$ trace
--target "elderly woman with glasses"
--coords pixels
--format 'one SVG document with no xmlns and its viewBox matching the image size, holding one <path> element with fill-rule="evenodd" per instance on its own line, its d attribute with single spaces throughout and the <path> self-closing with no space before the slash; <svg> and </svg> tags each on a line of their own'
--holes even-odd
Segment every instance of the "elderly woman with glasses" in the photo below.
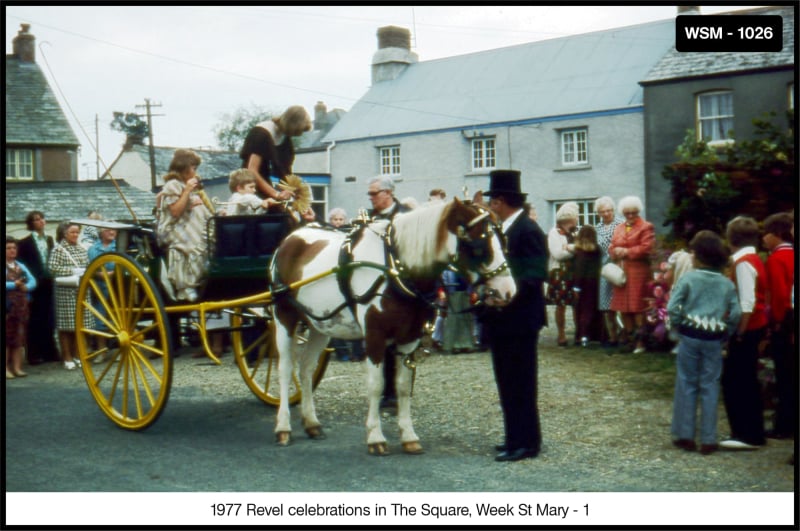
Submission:
<svg viewBox="0 0 800 531">
<path fill-rule="evenodd" d="M 628 196 L 621 199 L 618 204 L 618 210 L 626 220 L 615 228 L 608 252 L 610 259 L 619 264 L 626 273 L 627 281 L 623 287 L 614 287 L 610 310 L 621 312 L 627 342 L 622 345 L 622 351 L 640 353 L 645 351 L 643 328 L 647 306 L 647 285 L 651 278 L 650 256 L 654 249 L 655 237 L 654 226 L 642 218 L 640 214 L 643 209 L 642 201 L 636 196 Z"/>
</svg>

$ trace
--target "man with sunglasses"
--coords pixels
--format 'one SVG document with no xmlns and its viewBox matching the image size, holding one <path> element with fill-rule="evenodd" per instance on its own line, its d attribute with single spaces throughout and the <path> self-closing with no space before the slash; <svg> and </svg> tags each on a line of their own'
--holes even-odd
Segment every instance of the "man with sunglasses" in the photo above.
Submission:
<svg viewBox="0 0 800 531">
<path fill-rule="evenodd" d="M 408 207 L 399 202 L 394 195 L 394 182 L 390 176 L 382 176 L 371 179 L 368 186 L 368 194 L 372 207 L 368 212 L 371 219 L 386 219 L 391 220 L 396 214 L 411 211 Z M 397 397 L 395 384 L 396 366 L 395 355 L 396 347 L 392 345 L 386 349 L 384 356 L 384 378 L 385 384 L 380 405 L 380 409 L 397 409 Z"/>
</svg>

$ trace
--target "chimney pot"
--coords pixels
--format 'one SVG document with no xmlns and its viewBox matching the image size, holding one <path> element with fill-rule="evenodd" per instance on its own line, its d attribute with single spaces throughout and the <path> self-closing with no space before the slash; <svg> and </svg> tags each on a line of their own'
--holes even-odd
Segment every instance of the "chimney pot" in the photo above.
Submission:
<svg viewBox="0 0 800 531">
<path fill-rule="evenodd" d="M 314 130 L 322 130 L 326 124 L 327 120 L 327 108 L 323 101 L 318 101 L 314 107 Z"/>
<path fill-rule="evenodd" d="M 405 28 L 394 26 L 386 26 L 378 29 L 377 33 L 378 39 L 378 48 L 380 49 L 394 47 L 410 50 L 410 31 Z"/>
<path fill-rule="evenodd" d="M 700 6 L 677 6 L 677 15 L 700 15 Z"/>
<path fill-rule="evenodd" d="M 23 23 L 20 24 L 21 28 L 12 43 L 13 47 L 13 53 L 19 60 L 29 62 L 35 62 L 35 36 L 29 33 L 30 24 Z"/>
</svg>

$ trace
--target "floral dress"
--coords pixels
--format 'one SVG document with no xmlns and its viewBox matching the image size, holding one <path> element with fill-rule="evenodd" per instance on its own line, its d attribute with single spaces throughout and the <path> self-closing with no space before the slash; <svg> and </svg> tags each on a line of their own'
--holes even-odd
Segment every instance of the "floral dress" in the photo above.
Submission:
<svg viewBox="0 0 800 531">
<path fill-rule="evenodd" d="M 601 267 L 610 261 L 610 257 L 608 253 L 614 231 L 617 225 L 624 223 L 624 219 L 620 217 L 615 217 L 611 223 L 607 224 L 603 223 L 602 221 L 595 226 L 602 259 Z M 599 282 L 598 309 L 601 311 L 609 311 L 611 300 L 613 293 L 613 285 L 601 276 Z"/>
<path fill-rule="evenodd" d="M 202 204 L 187 207 L 179 217 L 172 217 L 168 207 L 179 200 L 185 185 L 179 178 L 172 178 L 166 182 L 162 190 L 158 214 L 157 236 L 159 243 L 167 249 L 169 271 L 167 277 L 175 289 L 177 299 L 190 299 L 186 290 L 199 288 L 205 278 L 208 270 L 208 253 L 207 223 L 213 214 Z"/>
<path fill-rule="evenodd" d="M 29 291 L 35 288 L 36 284 L 32 275 L 17 262 L 13 264 L 6 264 L 6 302 L 5 329 L 6 347 L 12 349 L 26 346 L 26 332 L 30 313 L 28 292 L 16 289 L 15 282 L 21 278 L 25 281 Z M 9 289 L 9 285 L 15 286 Z"/>
</svg>

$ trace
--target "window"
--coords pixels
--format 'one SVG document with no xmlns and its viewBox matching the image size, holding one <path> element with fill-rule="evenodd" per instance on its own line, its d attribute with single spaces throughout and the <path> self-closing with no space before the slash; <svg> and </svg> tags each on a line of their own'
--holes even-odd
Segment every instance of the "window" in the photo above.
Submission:
<svg viewBox="0 0 800 531">
<path fill-rule="evenodd" d="M 6 179 L 22 179 L 33 180 L 33 154 L 32 150 L 20 149 L 6 149 Z"/>
<path fill-rule="evenodd" d="M 699 95 L 697 99 L 698 133 L 698 140 L 703 140 L 710 144 L 719 143 L 730 141 L 729 132 L 733 132 L 733 101 L 732 92 L 727 91 L 723 92 L 712 92 Z"/>
<path fill-rule="evenodd" d="M 311 194 L 311 206 L 316 215 L 316 220 L 320 222 L 327 221 L 327 198 L 328 186 L 315 184 L 310 184 Z"/>
<path fill-rule="evenodd" d="M 569 166 L 583 164 L 588 164 L 588 133 L 586 128 L 572 130 L 562 131 L 561 135 L 562 155 L 562 165 Z"/>
<path fill-rule="evenodd" d="M 382 175 L 395 176 L 400 175 L 400 146 L 392 146 L 390 147 L 384 147 L 380 148 L 380 165 L 381 169 L 380 174 Z"/>
<path fill-rule="evenodd" d="M 491 169 L 495 168 L 496 163 L 495 138 L 489 138 L 485 139 L 472 139 L 472 170 Z"/>
<path fill-rule="evenodd" d="M 594 211 L 594 199 L 590 200 L 565 200 L 557 201 L 552 203 L 552 220 L 556 220 L 556 212 L 565 203 L 572 201 L 578 204 L 579 208 L 579 216 L 578 225 L 579 227 L 588 224 L 593 226 L 600 222 L 600 217 Z"/>
</svg>

